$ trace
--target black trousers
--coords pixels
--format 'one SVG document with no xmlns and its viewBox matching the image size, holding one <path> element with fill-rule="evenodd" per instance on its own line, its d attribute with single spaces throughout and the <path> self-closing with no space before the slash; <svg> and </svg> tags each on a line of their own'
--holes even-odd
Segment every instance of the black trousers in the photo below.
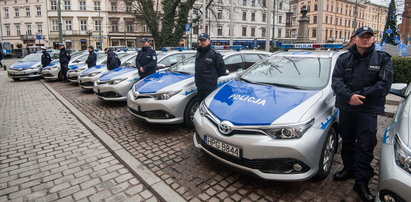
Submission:
<svg viewBox="0 0 411 202">
<path fill-rule="evenodd" d="M 68 81 L 67 75 L 68 69 L 68 64 L 61 64 L 61 68 L 63 79 L 63 81 Z"/>
<path fill-rule="evenodd" d="M 216 88 L 199 88 L 196 90 L 198 90 L 197 94 L 197 98 L 199 102 L 202 102 L 207 96 L 213 92 Z"/>
<path fill-rule="evenodd" d="M 377 130 L 377 115 L 364 112 L 351 112 L 340 110 L 340 116 L 339 129 L 342 140 L 342 149 L 341 154 L 344 166 L 344 169 L 355 173 L 355 182 L 358 184 L 368 184 L 369 180 L 373 177 L 374 173 L 371 163 L 374 158 L 373 152 L 378 140 L 376 136 Z"/>
</svg>

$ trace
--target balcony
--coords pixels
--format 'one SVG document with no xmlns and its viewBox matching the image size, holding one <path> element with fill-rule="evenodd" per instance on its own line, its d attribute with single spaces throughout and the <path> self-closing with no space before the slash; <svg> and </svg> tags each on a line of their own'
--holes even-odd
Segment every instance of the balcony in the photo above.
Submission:
<svg viewBox="0 0 411 202">
<path fill-rule="evenodd" d="M 35 35 L 20 35 L 20 40 L 28 40 L 26 39 L 30 40 L 34 40 L 35 39 Z"/>
</svg>

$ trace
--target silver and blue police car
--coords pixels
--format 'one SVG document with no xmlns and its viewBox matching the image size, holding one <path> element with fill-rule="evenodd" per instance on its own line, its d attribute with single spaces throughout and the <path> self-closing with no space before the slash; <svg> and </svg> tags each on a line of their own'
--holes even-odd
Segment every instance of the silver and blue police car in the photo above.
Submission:
<svg viewBox="0 0 411 202">
<path fill-rule="evenodd" d="M 43 68 L 41 62 L 41 60 L 42 52 L 37 52 L 28 55 L 23 58 L 8 68 L 8 76 L 14 80 L 16 81 L 21 79 L 22 78 L 35 78 L 42 77 L 42 72 Z M 48 50 L 49 54 L 50 54 L 51 58 L 56 59 L 59 55 L 59 51 L 57 50 Z"/>
<path fill-rule="evenodd" d="M 86 69 L 80 72 L 77 81 L 80 87 L 84 89 L 93 89 L 94 83 L 96 81 L 103 75 L 103 73 L 110 71 L 107 68 L 107 56 L 105 53 L 105 56 L 100 59 L 98 59 L 98 62 L 96 66 L 89 68 Z M 130 58 L 134 56 L 136 53 L 135 51 L 129 51 L 127 52 L 118 52 L 117 54 L 122 63 L 126 61 Z"/>
<path fill-rule="evenodd" d="M 54 60 L 47 66 L 43 68 L 42 74 L 44 79 L 49 80 L 61 80 L 62 78 L 62 74 L 59 61 L 57 58 L 56 60 Z M 74 53 L 71 56 L 71 63 L 70 61 L 69 65 L 76 65 L 83 62 L 87 59 L 87 57 L 83 57 L 81 56 L 88 55 L 88 51 L 79 51 Z"/>
<path fill-rule="evenodd" d="M 128 110 L 135 116 L 146 121 L 153 123 L 169 124 L 184 123 L 188 126 L 192 126 L 192 116 L 198 107 L 198 103 L 196 97 L 197 90 L 194 82 L 195 62 L 195 55 L 173 66 L 168 71 L 159 72 L 149 76 L 137 82 L 128 94 L 127 98 Z M 238 73 L 246 69 L 256 62 L 269 55 L 269 52 L 259 51 L 224 51 L 222 53 L 227 69 L 230 73 L 229 75 L 220 77 L 218 80 L 219 86 L 231 79 L 234 79 Z"/>
<path fill-rule="evenodd" d="M 125 61 L 121 67 L 115 69 L 105 73 L 95 82 L 93 88 L 95 95 L 99 98 L 103 100 L 110 101 L 127 101 L 127 94 L 131 88 L 140 78 L 135 64 L 136 56 L 135 54 L 134 56 Z M 157 70 L 163 70 L 169 67 L 173 64 L 177 63 L 185 59 L 194 55 L 196 51 L 164 51 L 157 54 Z"/>
<path fill-rule="evenodd" d="M 411 200 L 411 95 L 411 84 L 408 85 L 404 84 L 393 84 L 391 88 L 391 93 L 404 98 L 401 102 L 394 117 L 392 122 L 386 130 L 382 140 L 382 145 L 380 163 L 378 192 L 378 196 L 376 197 L 376 201 L 393 202 L 403 202 Z"/>
<path fill-rule="evenodd" d="M 313 178 L 322 179 L 326 177 L 330 171 L 338 141 L 337 128 L 339 111 L 335 106 L 335 95 L 331 87 L 331 77 L 335 63 L 341 52 L 335 51 L 298 51 L 294 50 L 277 52 L 271 56 L 257 63 L 243 73 L 235 80 L 229 82 L 212 93 L 201 103 L 193 118 L 196 131 L 193 136 L 195 146 L 224 163 L 268 180 L 293 181 L 301 181 Z M 325 44 L 302 44 L 300 45 L 284 45 L 283 48 L 296 48 L 300 47 L 309 48 L 317 47 L 328 48 L 341 48 L 343 45 Z"/>
<path fill-rule="evenodd" d="M 76 60 L 72 62 L 75 64 L 69 64 L 68 68 L 69 68 L 68 72 L 67 73 L 67 77 L 70 82 L 77 82 L 77 81 L 82 72 L 89 68 L 88 67 L 87 64 L 85 64 L 86 59 L 87 61 L 88 55 L 87 53 Z M 97 57 L 96 64 L 97 65 L 103 64 L 105 62 L 107 58 L 107 54 L 101 51 L 100 51 L 96 53 Z"/>
</svg>

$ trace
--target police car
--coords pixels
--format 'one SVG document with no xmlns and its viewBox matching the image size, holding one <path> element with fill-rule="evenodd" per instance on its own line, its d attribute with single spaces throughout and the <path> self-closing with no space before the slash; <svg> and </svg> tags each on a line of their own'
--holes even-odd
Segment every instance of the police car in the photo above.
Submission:
<svg viewBox="0 0 411 202">
<path fill-rule="evenodd" d="M 44 79 L 49 80 L 61 80 L 62 78 L 62 74 L 60 64 L 58 59 L 54 60 L 47 66 L 43 68 L 42 74 Z M 75 65 L 85 61 L 87 58 L 86 56 L 85 59 L 81 56 L 87 55 L 88 57 L 88 51 L 80 51 L 73 53 L 71 56 L 71 63 L 70 61 L 69 65 Z"/>
<path fill-rule="evenodd" d="M 72 62 L 75 64 L 69 64 L 68 68 L 69 68 L 68 72 L 67 73 L 67 77 L 70 82 L 77 82 L 78 79 L 82 72 L 86 70 L 88 67 L 89 66 L 85 63 L 86 59 L 87 61 L 88 55 L 89 54 L 84 55 Z M 107 54 L 101 51 L 96 53 L 97 56 L 96 65 L 104 64 L 107 58 Z"/>
<path fill-rule="evenodd" d="M 380 162 L 378 193 L 376 201 L 396 202 L 407 201 L 411 199 L 411 127 L 411 84 L 408 85 L 404 84 L 393 84 L 391 88 L 391 93 L 404 98 L 401 102 L 390 126 L 387 128 L 383 137 Z"/>
<path fill-rule="evenodd" d="M 128 94 L 127 98 L 128 110 L 135 116 L 152 123 L 171 124 L 184 123 L 188 126 L 192 126 L 192 122 L 191 118 L 198 106 L 196 95 L 197 90 L 194 82 L 195 62 L 195 55 L 171 67 L 169 70 L 153 74 L 136 83 L 132 89 Z M 256 62 L 269 55 L 269 52 L 259 51 L 237 51 L 235 50 L 222 53 L 225 64 L 230 73 L 229 75 L 220 77 L 218 81 L 220 85 L 236 77 L 238 73 L 246 69 Z"/>
<path fill-rule="evenodd" d="M 31 78 L 42 77 L 42 70 L 43 68 L 41 62 L 41 57 L 43 53 L 41 52 L 37 52 L 28 55 L 23 58 L 8 68 L 8 76 L 11 78 L 16 81 L 21 79 L 22 78 Z M 57 50 L 48 50 L 49 54 L 50 54 L 51 58 L 55 59 L 59 57 L 59 51 Z"/>
<path fill-rule="evenodd" d="M 131 88 L 140 78 L 135 64 L 136 56 L 136 55 L 124 62 L 122 66 L 120 67 L 105 73 L 94 83 L 93 89 L 96 96 L 101 99 L 109 101 L 126 101 L 128 92 Z M 165 48 L 164 51 L 157 54 L 157 69 L 162 70 L 171 66 L 171 65 L 181 61 L 186 58 L 193 56 L 197 52 L 193 51 L 181 51 L 184 49 L 174 48 Z M 180 50 L 178 51 L 172 51 L 174 50 Z"/>
<path fill-rule="evenodd" d="M 336 60 L 342 52 L 336 51 L 302 51 L 295 50 L 277 52 L 257 63 L 243 73 L 235 80 L 231 81 L 208 96 L 200 105 L 193 118 L 196 131 L 193 136 L 195 146 L 203 150 L 210 155 L 226 164 L 256 175 L 264 179 L 287 181 L 300 181 L 312 178 L 322 179 L 326 177 L 330 171 L 338 141 L 337 128 L 337 120 L 339 111 L 335 106 L 335 96 L 331 87 L 331 77 Z M 283 45 L 285 49 L 301 47 L 307 48 L 341 48 L 343 45 L 329 44 Z"/>
<path fill-rule="evenodd" d="M 107 56 L 105 53 L 105 56 L 101 58 L 103 59 L 98 60 L 99 63 L 95 66 L 87 69 L 79 73 L 79 76 L 77 81 L 80 87 L 84 89 L 92 89 L 95 81 L 96 81 L 101 77 L 103 73 L 108 72 L 107 65 Z M 126 52 L 118 52 L 117 55 L 121 62 L 122 63 L 135 55 L 137 53 L 134 51 L 130 51 Z"/>
</svg>

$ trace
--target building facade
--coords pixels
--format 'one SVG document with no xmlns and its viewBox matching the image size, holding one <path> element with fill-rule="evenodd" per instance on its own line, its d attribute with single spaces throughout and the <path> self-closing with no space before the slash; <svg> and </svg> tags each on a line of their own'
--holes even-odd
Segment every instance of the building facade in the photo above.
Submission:
<svg viewBox="0 0 411 202">
<path fill-rule="evenodd" d="M 408 41 L 408 45 L 409 44 L 411 43 L 411 0 L 405 0 L 404 3 L 404 11 L 403 11 L 401 24 L 399 26 L 400 34 L 402 42 L 403 41 Z"/>
<path fill-rule="evenodd" d="M 380 5 L 369 3 L 361 3 L 366 1 L 358 1 L 359 3 L 354 2 L 356 1 L 344 0 L 294 0 L 291 4 L 292 20 L 292 27 L 290 32 L 294 36 L 296 36 L 298 32 L 298 21 L 301 17 L 300 11 L 302 6 L 306 6 L 309 12 L 307 14 L 310 20 L 309 29 L 308 31 L 310 39 L 314 42 L 325 43 L 347 43 L 353 33 L 358 27 L 365 26 L 371 27 L 374 31 L 376 36 L 376 40 L 380 40 L 382 36 L 381 33 L 384 29 L 388 8 Z"/>
</svg>

